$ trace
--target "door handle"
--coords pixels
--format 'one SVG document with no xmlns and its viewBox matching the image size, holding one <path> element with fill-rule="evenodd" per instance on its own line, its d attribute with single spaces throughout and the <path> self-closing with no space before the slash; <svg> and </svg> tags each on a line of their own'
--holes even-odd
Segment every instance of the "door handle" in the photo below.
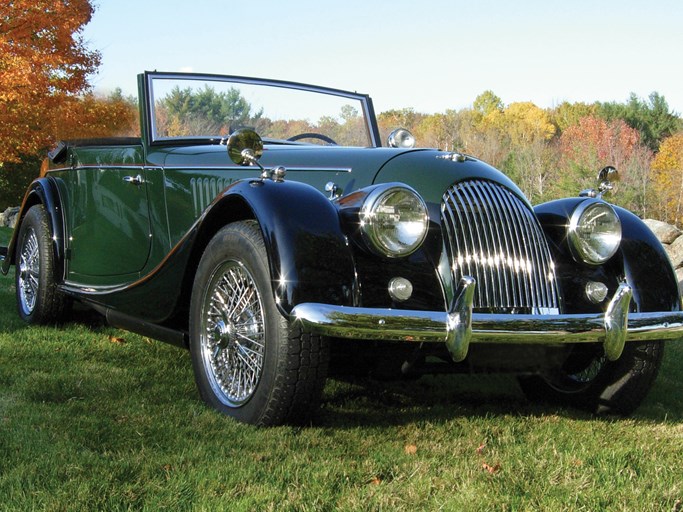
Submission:
<svg viewBox="0 0 683 512">
<path fill-rule="evenodd" d="M 139 186 L 144 183 L 144 181 L 143 177 L 139 174 L 135 176 L 127 176 L 123 177 L 123 181 L 134 185 Z"/>
</svg>

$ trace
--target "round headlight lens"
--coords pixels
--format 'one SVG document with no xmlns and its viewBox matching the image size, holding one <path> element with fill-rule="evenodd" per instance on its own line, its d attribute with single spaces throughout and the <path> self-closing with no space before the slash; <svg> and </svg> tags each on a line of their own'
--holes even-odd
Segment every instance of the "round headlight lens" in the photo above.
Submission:
<svg viewBox="0 0 683 512">
<path fill-rule="evenodd" d="M 603 263 L 613 256 L 617 250 L 621 241 L 621 224 L 618 216 L 612 207 L 606 203 L 596 200 L 586 200 L 576 208 L 571 217 L 568 233 L 569 242 L 575 257 L 583 262 L 595 265 Z"/>
<path fill-rule="evenodd" d="M 361 230 L 366 241 L 370 247 L 381 255 L 389 257 L 399 257 L 409 255 L 418 249 L 424 240 L 427 232 L 429 218 L 426 206 L 421 197 L 412 189 L 404 185 L 388 185 L 373 190 L 364 201 L 360 213 L 360 220 Z"/>
</svg>

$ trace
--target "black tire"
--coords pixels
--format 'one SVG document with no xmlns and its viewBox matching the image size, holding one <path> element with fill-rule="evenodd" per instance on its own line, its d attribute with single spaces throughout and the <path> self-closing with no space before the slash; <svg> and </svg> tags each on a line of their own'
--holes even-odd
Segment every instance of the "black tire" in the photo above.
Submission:
<svg viewBox="0 0 683 512">
<path fill-rule="evenodd" d="M 15 258 L 15 284 L 18 313 L 23 320 L 30 324 L 50 324 L 63 321 L 69 304 L 68 298 L 59 292 L 55 278 L 55 258 L 51 233 L 45 208 L 41 203 L 31 207 L 23 218 L 19 230 Z"/>
<path fill-rule="evenodd" d="M 190 349 L 195 378 L 201 398 L 215 409 L 242 422 L 262 426 L 306 422 L 317 408 L 326 378 L 329 356 L 328 340 L 293 328 L 277 309 L 273 295 L 266 250 L 258 224 L 254 221 L 243 221 L 225 226 L 210 241 L 200 261 L 195 278 L 190 309 Z"/>
<path fill-rule="evenodd" d="M 663 357 L 664 341 L 652 341 L 650 342 L 627 342 L 620 358 L 616 361 L 608 361 L 600 351 L 586 357 L 590 348 L 582 346 L 576 357 L 571 357 L 563 367 L 541 376 L 520 377 L 519 382 L 524 393 L 530 400 L 570 406 L 598 414 L 614 414 L 626 416 L 631 414 L 637 409 L 648 393 L 656 378 Z"/>
</svg>

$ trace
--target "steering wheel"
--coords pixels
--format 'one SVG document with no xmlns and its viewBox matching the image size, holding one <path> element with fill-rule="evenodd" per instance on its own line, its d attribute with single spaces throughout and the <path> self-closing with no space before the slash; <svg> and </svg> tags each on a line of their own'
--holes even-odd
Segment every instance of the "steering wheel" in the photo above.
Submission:
<svg viewBox="0 0 683 512">
<path fill-rule="evenodd" d="M 319 139 L 332 145 L 338 145 L 334 140 L 329 137 L 325 135 L 312 132 L 307 132 L 309 133 L 305 133 L 297 134 L 285 140 L 290 141 L 297 141 L 302 139 L 309 138 Z"/>
</svg>

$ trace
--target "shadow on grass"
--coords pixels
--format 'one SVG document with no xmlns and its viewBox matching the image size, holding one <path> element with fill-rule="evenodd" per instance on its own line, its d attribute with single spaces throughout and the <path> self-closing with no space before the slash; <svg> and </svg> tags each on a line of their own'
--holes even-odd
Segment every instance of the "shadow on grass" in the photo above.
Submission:
<svg viewBox="0 0 683 512">
<path fill-rule="evenodd" d="M 659 377 L 645 401 L 631 417 L 625 419 L 621 416 L 605 415 L 595 415 L 573 408 L 541 403 L 533 403 L 527 400 L 519 387 L 515 376 L 506 374 L 470 375 L 444 375 L 423 377 L 417 380 L 388 382 L 368 379 L 334 380 L 328 384 L 316 422 L 316 426 L 350 428 L 360 425 L 391 426 L 423 422 L 436 423 L 445 423 L 461 417 L 473 418 L 480 417 L 485 418 L 511 416 L 533 417 L 556 416 L 577 420 L 614 422 L 622 420 L 650 424 L 677 424 L 683 422 L 683 381 L 678 377 L 682 367 L 683 346 L 677 345 L 668 351 Z"/>
</svg>

